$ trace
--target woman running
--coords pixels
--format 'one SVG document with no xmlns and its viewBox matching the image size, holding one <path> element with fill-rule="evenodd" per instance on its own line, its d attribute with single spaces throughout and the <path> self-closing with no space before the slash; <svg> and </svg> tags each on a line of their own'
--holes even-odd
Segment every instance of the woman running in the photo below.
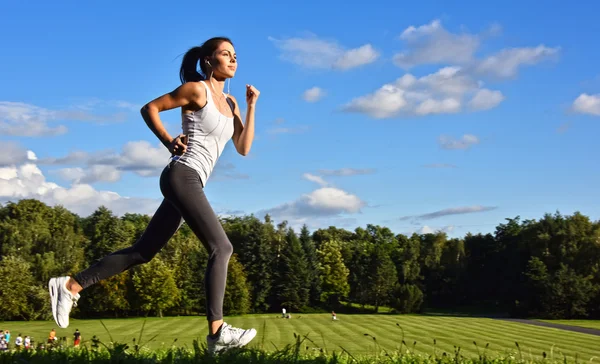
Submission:
<svg viewBox="0 0 600 364">
<path fill-rule="evenodd" d="M 114 252 L 73 276 L 54 277 L 48 282 L 54 319 L 59 327 L 66 328 L 69 324 L 70 311 L 80 298 L 79 292 L 100 281 L 120 273 L 137 265 L 149 262 L 167 243 L 185 220 L 209 253 L 205 282 L 209 334 L 207 338 L 207 347 L 211 354 L 233 347 L 240 347 L 249 343 L 257 335 L 254 328 L 246 330 L 232 327 L 223 321 L 223 304 L 229 259 L 233 251 L 232 245 L 207 199 L 203 190 L 219 157 L 228 141 L 232 139 L 237 152 L 244 156 L 249 153 L 254 137 L 254 125 L 255 109 L 259 91 L 251 85 L 246 86 L 247 114 L 243 124 L 237 99 L 223 92 L 225 80 L 234 76 L 237 68 L 236 54 L 231 40 L 222 36 L 207 40 L 202 46 L 192 48 L 184 55 L 180 70 L 181 86 L 143 106 L 141 112 L 146 124 L 172 154 L 172 158 L 161 174 L 160 187 L 164 199 L 141 237 L 130 247 Z M 174 138 L 170 136 L 160 119 L 159 112 L 181 107 L 183 134 Z M 199 62 L 201 73 L 196 70 Z"/>
</svg>

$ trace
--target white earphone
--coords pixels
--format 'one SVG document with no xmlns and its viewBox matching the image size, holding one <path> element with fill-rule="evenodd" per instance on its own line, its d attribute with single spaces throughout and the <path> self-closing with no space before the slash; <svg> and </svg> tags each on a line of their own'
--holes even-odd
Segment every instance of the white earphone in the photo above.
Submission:
<svg viewBox="0 0 600 364">
<path fill-rule="evenodd" d="M 230 92 L 230 85 L 231 79 L 228 79 L 227 88 L 227 93 L 229 96 Z M 211 68 L 212 66 L 209 60 L 205 60 L 205 63 L 209 65 Z"/>
</svg>

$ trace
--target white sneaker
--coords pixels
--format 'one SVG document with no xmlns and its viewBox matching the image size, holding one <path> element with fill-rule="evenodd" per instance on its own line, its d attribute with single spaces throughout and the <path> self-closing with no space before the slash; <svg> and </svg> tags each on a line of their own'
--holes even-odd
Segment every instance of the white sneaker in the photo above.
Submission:
<svg viewBox="0 0 600 364">
<path fill-rule="evenodd" d="M 70 277 L 67 276 L 63 277 L 50 278 L 48 285 L 50 296 L 53 316 L 55 321 L 60 328 L 67 328 L 69 325 L 69 315 L 73 306 L 77 306 L 77 302 L 80 298 L 80 294 L 74 295 L 66 288 L 66 284 Z"/>
<path fill-rule="evenodd" d="M 231 348 L 246 346 L 256 335 L 257 331 L 253 328 L 245 330 L 240 328 L 235 328 L 224 322 L 222 325 L 221 331 L 219 337 L 215 338 L 207 337 L 207 342 L 208 352 L 212 355 Z"/>
</svg>

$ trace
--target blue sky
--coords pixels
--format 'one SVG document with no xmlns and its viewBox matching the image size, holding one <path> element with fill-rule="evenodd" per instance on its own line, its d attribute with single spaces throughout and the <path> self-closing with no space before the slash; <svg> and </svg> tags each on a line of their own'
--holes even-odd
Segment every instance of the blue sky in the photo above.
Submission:
<svg viewBox="0 0 600 364">
<path fill-rule="evenodd" d="M 595 17 L 600 5 L 589 0 L 576 6 L 556 1 L 546 1 L 544 7 L 528 2 L 427 1 L 401 4 L 396 1 L 374 1 L 366 8 L 339 1 L 306 1 L 292 4 L 259 2 L 203 3 L 190 1 L 125 4 L 32 1 L 0 4 L 2 55 L 0 62 L 0 202 L 34 197 L 87 216 L 102 203 L 118 214 L 126 212 L 152 213 L 161 200 L 157 177 L 169 156 L 139 116 L 140 105 L 179 86 L 178 71 L 183 52 L 215 35 L 231 36 L 240 61 L 238 71 L 230 85 L 232 95 L 244 101 L 244 84 L 254 84 L 261 92 L 256 115 L 256 137 L 250 155 L 241 157 L 230 142 L 205 191 L 219 214 L 271 214 L 277 222 L 285 219 L 297 227 L 306 222 L 312 229 L 332 225 L 351 229 L 371 223 L 384 225 L 399 233 L 445 230 L 452 236 L 491 231 L 507 217 L 540 218 L 545 212 L 570 214 L 578 210 L 596 220 L 600 217 L 599 196 L 600 174 L 596 142 L 600 129 L 600 52 L 595 46 L 600 27 Z M 181 129 L 178 109 L 162 114 L 162 119 L 174 136 Z"/>
</svg>

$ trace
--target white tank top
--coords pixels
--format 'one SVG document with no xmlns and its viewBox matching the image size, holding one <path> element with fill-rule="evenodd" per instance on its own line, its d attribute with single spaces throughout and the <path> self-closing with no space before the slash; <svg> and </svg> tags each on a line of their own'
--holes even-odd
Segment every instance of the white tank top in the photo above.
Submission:
<svg viewBox="0 0 600 364">
<path fill-rule="evenodd" d="M 200 81 L 205 85 L 207 102 L 203 108 L 194 112 L 182 114 L 182 132 L 188 136 L 188 140 L 186 152 L 181 156 L 173 156 L 172 159 L 192 168 L 198 172 L 203 186 L 206 186 L 207 181 L 212 173 L 215 165 L 228 141 L 232 138 L 234 130 L 234 118 L 225 116 L 219 111 L 214 102 L 210 90 L 204 81 Z M 227 99 L 228 104 L 231 102 Z"/>
</svg>

